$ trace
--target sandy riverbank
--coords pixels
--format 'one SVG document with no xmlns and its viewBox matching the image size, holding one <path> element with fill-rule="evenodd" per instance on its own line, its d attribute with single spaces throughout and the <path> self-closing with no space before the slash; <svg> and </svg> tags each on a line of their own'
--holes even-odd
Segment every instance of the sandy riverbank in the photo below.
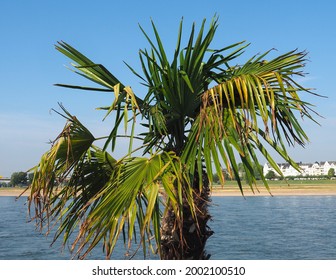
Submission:
<svg viewBox="0 0 336 280">
<path fill-rule="evenodd" d="M 7 188 L 0 188 L 0 196 L 12 196 L 17 197 L 21 195 L 22 194 L 22 196 L 28 196 L 29 192 L 28 191 L 23 194 L 22 193 L 24 190 L 25 189 L 21 189 L 13 188 L 15 189 Z"/>
<path fill-rule="evenodd" d="M 291 184 L 276 184 L 270 185 L 270 192 L 263 186 L 259 186 L 252 191 L 250 187 L 246 186 L 243 187 L 244 195 L 247 196 L 295 196 L 324 195 L 336 195 L 336 184 L 333 183 L 329 184 L 313 184 L 310 182 L 306 184 L 299 183 Z M 212 194 L 214 196 L 241 196 L 241 192 L 239 190 L 237 186 L 229 185 L 226 187 L 214 187 Z"/>
<path fill-rule="evenodd" d="M 247 196 L 272 196 L 270 195 L 277 196 L 302 196 L 317 195 L 321 196 L 332 195 L 336 195 L 336 185 L 313 185 L 305 186 L 307 185 L 300 186 L 295 185 L 291 186 L 284 186 L 286 187 L 272 186 L 270 187 L 271 195 L 264 187 L 260 187 L 259 190 L 255 190 L 254 193 L 247 187 L 244 188 L 244 195 Z M 212 196 L 241 196 L 241 193 L 237 187 L 227 186 L 229 187 L 217 187 L 213 188 L 212 192 Z M 11 196 L 15 197 L 20 196 L 25 189 L 20 189 L 0 188 L 0 196 Z M 28 191 L 21 196 L 26 196 L 30 193 Z"/>
</svg>

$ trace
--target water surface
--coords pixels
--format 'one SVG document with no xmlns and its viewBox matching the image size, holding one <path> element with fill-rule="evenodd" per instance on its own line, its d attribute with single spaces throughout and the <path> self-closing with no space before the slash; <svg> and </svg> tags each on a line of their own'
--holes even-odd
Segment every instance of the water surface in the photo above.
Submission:
<svg viewBox="0 0 336 280">
<path fill-rule="evenodd" d="M 336 196 L 299 196 L 263 197 L 259 196 L 245 198 L 239 197 L 213 197 L 213 204 L 210 209 L 213 219 L 209 225 L 215 233 L 207 242 L 207 252 L 212 255 L 211 259 L 219 260 L 224 259 L 249 260 L 280 259 L 290 260 L 301 259 L 336 259 L 336 221 L 335 214 Z M 35 260 L 70 259 L 71 255 L 66 247 L 62 252 L 61 243 L 57 242 L 51 247 L 52 236 L 47 237 L 35 230 L 35 226 L 33 222 L 28 223 L 27 208 L 25 204 L 25 198 L 21 198 L 17 201 L 12 197 L 0 197 L 0 260 L 7 260 Z M 112 259 L 124 259 L 124 247 L 120 242 L 113 255 Z M 89 259 L 105 259 L 100 246 L 90 254 Z M 142 253 L 135 258 L 142 259 Z"/>
</svg>

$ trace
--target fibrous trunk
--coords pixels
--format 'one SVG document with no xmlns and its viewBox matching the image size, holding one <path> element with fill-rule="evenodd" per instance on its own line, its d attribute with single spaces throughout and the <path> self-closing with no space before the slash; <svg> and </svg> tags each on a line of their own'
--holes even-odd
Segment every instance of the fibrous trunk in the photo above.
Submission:
<svg viewBox="0 0 336 280">
<path fill-rule="evenodd" d="M 183 209 L 183 216 L 180 222 L 176 218 L 176 214 L 171 207 L 168 210 L 162 220 L 161 235 L 161 259 L 170 260 L 192 260 L 209 259 L 210 255 L 206 253 L 205 248 L 206 241 L 213 233 L 207 224 L 211 217 L 208 211 L 208 206 L 210 201 L 209 194 L 209 182 L 205 172 L 204 173 L 202 177 L 203 184 L 202 189 L 200 192 L 198 176 L 195 176 L 195 179 L 193 183 L 193 189 L 194 191 L 193 198 L 195 206 L 196 215 L 192 215 L 191 210 L 186 198 L 184 196 Z"/>
</svg>

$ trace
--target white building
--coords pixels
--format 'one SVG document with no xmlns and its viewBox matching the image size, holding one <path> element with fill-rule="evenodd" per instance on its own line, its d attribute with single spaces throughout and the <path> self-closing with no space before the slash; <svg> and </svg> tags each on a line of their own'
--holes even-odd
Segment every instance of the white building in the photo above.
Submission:
<svg viewBox="0 0 336 280">
<path fill-rule="evenodd" d="M 5 183 L 6 184 L 10 183 L 10 178 L 5 178 L 1 176 L 0 177 L 0 186 L 1 184 L 1 183 Z"/>
<path fill-rule="evenodd" d="M 299 169 L 300 167 L 301 172 L 300 172 L 293 168 L 290 164 L 286 163 L 278 164 L 278 166 L 280 169 L 284 177 L 293 176 L 317 176 L 328 175 L 329 170 L 332 168 L 336 171 L 336 161 L 324 161 L 324 162 L 317 163 L 319 162 L 311 163 L 301 163 L 303 162 L 298 163 Z M 275 170 L 267 163 L 266 162 L 263 168 L 263 172 L 264 176 L 270 171 L 274 171 L 276 174 L 280 176 Z"/>
</svg>

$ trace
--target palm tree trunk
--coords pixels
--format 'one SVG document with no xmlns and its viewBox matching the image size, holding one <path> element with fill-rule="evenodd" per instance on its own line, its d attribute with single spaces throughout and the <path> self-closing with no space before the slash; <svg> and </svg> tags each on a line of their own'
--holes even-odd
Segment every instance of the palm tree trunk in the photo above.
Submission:
<svg viewBox="0 0 336 280">
<path fill-rule="evenodd" d="M 198 175 L 196 175 L 193 184 L 194 193 L 193 197 L 196 209 L 196 219 L 191 214 L 190 207 L 185 199 L 183 207 L 183 215 L 182 224 L 178 224 L 175 213 L 172 208 L 169 208 L 162 220 L 161 235 L 161 243 L 160 247 L 161 255 L 161 259 L 168 260 L 186 260 L 190 259 L 192 260 L 209 259 L 210 255 L 206 253 L 205 248 L 206 241 L 213 233 L 207 224 L 211 217 L 208 211 L 208 205 L 210 201 L 209 196 L 210 191 L 208 178 L 205 172 L 203 172 L 203 184 L 202 191 L 199 190 L 199 184 Z"/>
</svg>

